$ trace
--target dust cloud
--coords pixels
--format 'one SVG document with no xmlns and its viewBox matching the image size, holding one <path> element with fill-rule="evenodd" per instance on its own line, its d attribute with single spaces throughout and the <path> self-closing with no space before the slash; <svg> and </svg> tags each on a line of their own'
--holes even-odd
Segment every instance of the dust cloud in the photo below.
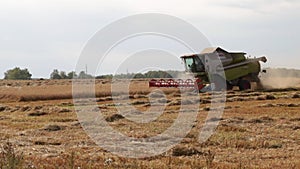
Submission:
<svg viewBox="0 0 300 169">
<path fill-rule="evenodd" d="M 260 79 L 264 88 L 270 89 L 277 88 L 296 88 L 300 87 L 300 70 L 290 69 L 280 68 L 276 68 L 278 69 L 267 69 L 267 73 L 263 73 L 260 75 Z"/>
</svg>

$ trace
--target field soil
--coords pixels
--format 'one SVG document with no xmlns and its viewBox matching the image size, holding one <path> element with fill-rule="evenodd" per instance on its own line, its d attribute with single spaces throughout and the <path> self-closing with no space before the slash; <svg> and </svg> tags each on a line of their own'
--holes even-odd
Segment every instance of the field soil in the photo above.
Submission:
<svg viewBox="0 0 300 169">
<path fill-rule="evenodd" d="M 96 96 L 95 101 L 108 124 L 116 130 L 128 136 L 138 138 L 146 138 L 154 136 L 163 132 L 170 127 L 178 116 L 181 105 L 191 106 L 196 104 L 200 101 L 198 113 L 191 130 L 181 142 L 163 154 L 152 157 L 138 159 L 121 157 L 111 153 L 95 143 L 82 127 L 77 117 L 72 96 L 72 80 L 45 80 L 13 81 L 1 80 L 0 87 L 0 168 L 15 166 L 19 168 L 128 168 L 192 168 L 300 168 L 300 83 L 288 88 L 271 88 L 260 90 L 239 91 L 235 89 L 227 92 L 225 105 L 223 114 L 221 118 L 212 120 L 220 120 L 218 127 L 212 136 L 205 142 L 199 144 L 198 139 L 199 133 L 209 113 L 214 112 L 211 108 L 211 93 L 201 93 L 194 96 L 192 91 L 185 91 L 184 95 L 178 89 L 170 88 L 163 89 L 149 88 L 147 80 L 135 80 L 131 81 L 125 80 L 95 80 L 95 94 L 87 93 L 82 93 L 81 97 L 88 99 L 92 96 Z M 151 103 L 151 98 L 155 98 L 160 103 L 166 105 L 159 117 L 148 123 L 136 123 L 127 119 L 117 112 L 129 105 L 136 107 L 136 113 L 144 112 L 157 105 Z M 189 100 L 182 100 L 182 96 L 192 94 L 194 97 Z M 188 108 L 184 113 L 190 113 L 197 110 Z M 116 87 L 111 93 L 112 82 Z M 123 90 L 128 87 L 129 93 Z M 81 85 L 85 87 L 84 79 Z M 125 82 L 130 83 L 127 87 Z"/>
</svg>

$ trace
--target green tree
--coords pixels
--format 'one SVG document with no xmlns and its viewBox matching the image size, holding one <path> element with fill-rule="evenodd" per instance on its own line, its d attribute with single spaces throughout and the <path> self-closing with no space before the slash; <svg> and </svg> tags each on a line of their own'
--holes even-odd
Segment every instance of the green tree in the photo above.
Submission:
<svg viewBox="0 0 300 169">
<path fill-rule="evenodd" d="M 145 75 L 141 73 L 136 73 L 138 74 L 135 74 L 133 78 L 137 79 L 141 78 L 145 78 Z"/>
<path fill-rule="evenodd" d="M 16 68 L 8 70 L 8 71 L 3 74 L 5 75 L 4 79 L 15 80 L 30 80 L 32 75 L 32 74 L 29 73 L 28 69 L 21 69 L 18 67 L 16 67 Z"/>
<path fill-rule="evenodd" d="M 67 77 L 68 79 L 72 79 L 76 77 L 77 77 L 77 75 L 75 71 L 72 71 L 68 73 Z"/>
<path fill-rule="evenodd" d="M 85 73 L 84 71 L 81 71 L 78 76 L 79 79 L 89 79 L 93 78 L 93 76 Z"/>
<path fill-rule="evenodd" d="M 56 69 L 54 69 L 52 73 L 50 75 L 50 79 L 62 79 L 62 77 L 60 75 L 59 71 Z"/>
<path fill-rule="evenodd" d="M 69 77 L 65 74 L 67 73 L 63 71 L 60 71 L 60 75 L 61 79 L 67 79 Z"/>
</svg>

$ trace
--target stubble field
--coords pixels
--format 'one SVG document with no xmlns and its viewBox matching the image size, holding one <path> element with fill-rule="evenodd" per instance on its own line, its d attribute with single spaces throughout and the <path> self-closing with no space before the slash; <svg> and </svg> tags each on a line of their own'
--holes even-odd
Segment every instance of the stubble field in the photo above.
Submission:
<svg viewBox="0 0 300 169">
<path fill-rule="evenodd" d="M 241 91 L 235 90 L 227 92 L 224 112 L 216 131 L 205 143 L 199 143 L 197 138 L 210 109 L 211 103 L 211 93 L 202 93 L 197 96 L 200 101 L 199 111 L 192 129 L 180 143 L 168 151 L 160 155 L 141 159 L 126 158 L 115 155 L 95 144 L 83 129 L 77 118 L 72 97 L 72 81 L 68 80 L 3 81 L 0 84 L 0 168 L 10 167 L 23 168 L 158 168 L 162 169 L 167 168 L 300 168 L 300 83 L 292 88 Z M 162 89 L 166 96 L 154 88 L 149 88 L 146 80 L 135 80 L 130 82 L 128 98 L 122 88 L 116 88 L 113 94 L 120 104 L 116 104 L 111 95 L 111 80 L 96 80 L 96 101 L 106 121 L 116 130 L 128 136 L 138 138 L 147 138 L 161 133 L 171 126 L 177 116 L 181 105 L 194 105 L 197 99 L 181 100 L 181 92 L 177 89 Z M 135 107 L 138 112 L 143 112 L 154 106 L 149 99 L 150 95 L 166 106 L 162 114 L 152 122 L 144 124 L 138 124 L 131 121 L 118 114 L 118 108 L 122 110 L 122 106 L 131 105 Z M 114 82 L 120 86 L 126 83 L 122 80 L 118 80 Z M 83 93 L 82 97 L 88 98 L 92 95 Z M 183 113 L 189 113 L 195 110 L 191 109 Z"/>
</svg>

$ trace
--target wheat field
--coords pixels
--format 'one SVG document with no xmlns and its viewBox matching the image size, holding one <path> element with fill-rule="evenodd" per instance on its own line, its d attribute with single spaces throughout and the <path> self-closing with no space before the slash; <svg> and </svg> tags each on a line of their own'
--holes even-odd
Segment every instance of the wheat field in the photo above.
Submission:
<svg viewBox="0 0 300 169">
<path fill-rule="evenodd" d="M 74 107 L 72 96 L 72 80 L 43 80 L 21 81 L 9 81 L 1 80 L 0 85 L 0 164 L 1 168 L 118 168 L 188 168 L 296 168 L 300 168 L 300 92 L 299 88 L 278 88 L 274 89 L 241 91 L 235 90 L 227 92 L 224 112 L 217 128 L 213 135 L 205 142 L 199 143 L 197 138 L 211 107 L 211 93 L 202 93 L 197 95 L 200 102 L 195 123 L 190 131 L 180 143 L 164 153 L 156 156 L 138 159 L 122 157 L 112 153 L 97 145 L 87 134 L 79 122 Z M 178 89 L 170 88 L 162 89 L 163 95 L 159 94 L 153 95 L 158 89 L 148 87 L 148 80 L 136 80 L 132 81 L 120 80 L 96 80 L 95 87 L 96 102 L 104 117 L 111 127 L 127 136 L 135 138 L 148 138 L 161 133 L 171 126 L 176 118 L 181 105 L 193 105 L 197 103 L 193 99 L 185 101 L 181 100 L 182 95 Z M 160 101 L 166 104 L 162 114 L 156 119 L 148 123 L 140 124 L 131 121 L 118 114 L 118 108 L 122 109 L 124 105 L 129 104 L 135 107 L 138 112 L 147 111 L 152 106 L 150 97 L 155 97 Z M 92 95 L 83 93 L 82 97 L 88 98 Z M 111 92 L 112 83 L 116 84 L 116 88 Z M 112 99 L 112 94 L 116 96 L 116 100 Z M 128 87 L 128 92 L 123 90 Z M 190 110 L 184 113 L 194 111 Z"/>
</svg>

